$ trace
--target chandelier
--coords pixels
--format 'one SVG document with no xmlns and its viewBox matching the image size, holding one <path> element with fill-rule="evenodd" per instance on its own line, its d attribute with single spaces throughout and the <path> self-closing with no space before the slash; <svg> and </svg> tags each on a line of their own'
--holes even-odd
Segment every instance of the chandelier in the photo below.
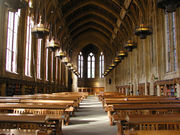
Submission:
<svg viewBox="0 0 180 135">
<path fill-rule="evenodd" d="M 4 3 L 8 8 L 9 11 L 13 12 L 17 12 L 18 10 L 19 9 L 24 8 L 28 6 L 28 0 L 5 0 Z"/>
<path fill-rule="evenodd" d="M 66 66 L 69 61 L 67 57 L 65 57 L 63 58 L 63 62 Z"/>
<path fill-rule="evenodd" d="M 71 63 L 67 63 L 66 67 L 67 66 L 69 68 L 73 67 L 72 66 L 72 64 Z"/>
<path fill-rule="evenodd" d="M 166 12 L 170 12 L 168 13 L 175 12 L 176 11 L 176 7 L 177 9 L 180 5 L 180 0 L 157 0 L 157 7 L 160 8 L 164 9 L 165 11 Z"/>
<path fill-rule="evenodd" d="M 35 19 L 35 24 L 32 29 L 32 34 L 35 35 L 36 38 L 40 38 L 41 39 L 48 35 L 49 33 L 49 25 L 47 24 L 46 17 L 46 1 L 47 0 L 43 1 L 44 2 L 43 9 L 44 7 L 44 13 L 40 13 L 40 7 L 42 3 L 41 3 L 42 1 L 38 0 L 40 1 L 35 0 L 36 3 L 34 3 L 38 6 L 33 10 L 37 10 L 36 11 L 34 15 Z M 43 14 L 43 18 L 42 20 L 42 16 Z M 38 19 L 39 17 L 39 21 Z"/>
<path fill-rule="evenodd" d="M 57 57 L 61 59 L 62 60 L 65 56 L 65 52 L 64 52 L 60 49 L 61 50 L 57 51 L 56 56 Z"/>
<path fill-rule="evenodd" d="M 46 48 L 48 48 L 52 51 L 54 51 L 58 49 L 60 45 L 60 42 L 56 39 L 52 37 L 51 39 L 47 44 Z"/>
<path fill-rule="evenodd" d="M 35 24 L 33 28 L 32 29 L 32 34 L 35 35 L 36 38 L 40 38 L 41 39 L 49 34 L 49 27 L 45 22 L 43 25 L 42 20 L 41 16 L 40 15 L 40 20 L 38 24 Z"/>
<path fill-rule="evenodd" d="M 122 51 L 119 51 L 118 57 L 120 57 L 122 59 L 127 56 L 127 53 L 125 51 L 121 50 Z"/>
<path fill-rule="evenodd" d="M 131 41 L 133 40 L 128 40 L 124 47 L 126 49 L 129 51 L 131 51 L 135 48 L 137 47 L 135 42 Z"/>
<path fill-rule="evenodd" d="M 115 57 L 114 62 L 114 63 L 118 64 L 121 60 L 120 61 L 119 57 Z"/>
<path fill-rule="evenodd" d="M 113 68 L 117 65 L 114 63 L 113 63 L 109 66 Z"/>
<path fill-rule="evenodd" d="M 52 51 L 56 51 L 60 46 L 60 42 L 57 37 L 56 26 L 56 21 L 54 27 L 54 32 L 52 26 L 53 26 L 51 21 L 51 25 L 50 38 L 50 42 L 48 43 L 46 47 L 48 48 Z M 53 35 L 53 31 L 55 36 L 51 36 Z"/>
<path fill-rule="evenodd" d="M 143 25 L 145 24 L 140 24 L 140 26 L 138 27 L 136 27 L 135 32 L 136 35 L 141 37 L 139 38 L 141 39 L 145 39 L 147 35 L 153 34 L 152 33 L 152 29 L 150 27 Z"/>
</svg>

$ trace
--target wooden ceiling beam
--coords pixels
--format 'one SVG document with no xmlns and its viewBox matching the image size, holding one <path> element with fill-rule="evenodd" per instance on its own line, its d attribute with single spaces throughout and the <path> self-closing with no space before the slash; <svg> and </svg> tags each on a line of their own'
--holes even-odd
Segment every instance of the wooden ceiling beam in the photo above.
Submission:
<svg viewBox="0 0 180 135">
<path fill-rule="evenodd" d="M 101 33 L 103 34 L 101 35 L 105 35 L 106 38 L 109 38 L 110 37 L 109 34 L 102 29 L 98 27 L 97 27 L 94 25 L 85 25 L 87 26 L 80 28 L 82 29 L 78 29 L 78 31 L 77 31 L 72 35 L 72 39 L 79 34 L 84 31 L 89 29 L 93 29 L 99 31 Z"/>
<path fill-rule="evenodd" d="M 85 3 L 79 4 L 78 6 L 74 7 L 70 10 L 69 9 L 69 13 L 68 11 L 64 16 L 66 18 L 74 12 L 79 9 L 85 6 L 90 5 L 94 5 L 103 9 L 104 10 L 105 10 L 110 13 L 116 18 L 120 17 L 119 16 L 118 13 L 114 11 L 108 7 L 99 3 L 96 1 L 88 1 Z"/>
<path fill-rule="evenodd" d="M 94 11 L 90 11 L 86 12 L 83 12 L 85 13 L 81 14 L 77 17 L 72 19 L 71 21 L 67 22 L 68 27 L 69 26 L 73 23 L 81 18 L 82 18 L 88 15 L 94 15 L 99 17 L 110 23 L 114 28 L 117 27 L 116 24 L 111 20 L 113 19 L 110 19 L 105 15 L 101 13 Z"/>
<path fill-rule="evenodd" d="M 89 18 L 91 19 L 87 19 L 83 21 L 82 21 L 77 25 L 70 30 L 70 33 L 75 30 L 79 27 L 80 27 L 84 24 L 89 23 L 87 22 L 92 22 L 98 24 L 102 26 L 108 31 L 113 34 L 115 32 L 105 23 L 103 23 L 95 19 Z"/>
</svg>

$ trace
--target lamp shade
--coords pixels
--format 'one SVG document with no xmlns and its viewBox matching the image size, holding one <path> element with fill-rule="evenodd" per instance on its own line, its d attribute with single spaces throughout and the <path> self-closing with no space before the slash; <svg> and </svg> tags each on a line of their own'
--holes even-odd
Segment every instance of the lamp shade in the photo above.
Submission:
<svg viewBox="0 0 180 135">
<path fill-rule="evenodd" d="M 152 33 L 152 29 L 150 27 L 143 25 L 145 24 L 140 24 L 140 26 L 136 27 L 135 32 L 136 35 L 141 37 L 139 38 L 141 39 L 145 39 L 147 35 L 153 34 Z"/>
<path fill-rule="evenodd" d="M 176 11 L 176 7 L 177 9 L 180 5 L 180 0 L 157 0 L 157 7 L 165 10 L 165 12 L 167 12 L 171 13 Z"/>
<path fill-rule="evenodd" d="M 109 66 L 113 68 L 117 65 L 113 63 Z"/>
<path fill-rule="evenodd" d="M 127 54 L 124 50 L 120 50 L 122 51 L 119 51 L 118 56 L 119 57 L 122 59 L 127 56 Z"/>
<path fill-rule="evenodd" d="M 72 64 L 71 63 L 67 63 L 66 67 L 67 66 L 69 68 L 71 68 Z"/>
<path fill-rule="evenodd" d="M 18 10 L 19 9 L 24 8 L 28 6 L 28 0 L 5 0 L 4 3 L 8 8 L 9 11 L 13 12 L 17 12 Z"/>
<path fill-rule="evenodd" d="M 54 40 L 53 37 L 47 45 L 46 48 L 48 48 L 52 51 L 54 51 L 60 47 L 60 44 L 58 40 Z"/>
<path fill-rule="evenodd" d="M 135 42 L 131 41 L 133 40 L 128 40 L 124 47 L 126 49 L 129 51 L 131 51 L 135 48 L 137 47 Z"/>
<path fill-rule="evenodd" d="M 61 50 L 56 53 L 56 57 L 60 58 L 61 59 L 65 57 L 65 53 Z"/>
<path fill-rule="evenodd" d="M 34 25 L 34 27 L 32 29 L 32 34 L 35 35 L 36 38 L 40 38 L 41 39 L 48 35 L 49 33 L 49 29 L 47 25 L 46 24 L 42 24 L 42 21 L 40 21 L 39 24 Z"/>
<path fill-rule="evenodd" d="M 66 66 L 69 61 L 67 57 L 64 57 L 63 61 Z"/>
<path fill-rule="evenodd" d="M 119 63 L 121 61 L 119 57 L 115 57 L 114 62 L 115 63 Z"/>
</svg>

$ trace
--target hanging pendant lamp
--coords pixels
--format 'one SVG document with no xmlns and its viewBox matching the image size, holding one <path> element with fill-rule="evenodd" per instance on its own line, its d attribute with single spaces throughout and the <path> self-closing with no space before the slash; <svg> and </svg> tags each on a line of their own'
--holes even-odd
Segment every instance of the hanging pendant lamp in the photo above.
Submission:
<svg viewBox="0 0 180 135">
<path fill-rule="evenodd" d="M 72 65 L 70 69 L 72 72 L 74 69 L 74 67 Z"/>
<path fill-rule="evenodd" d="M 67 66 L 69 68 L 71 68 L 72 64 L 71 63 L 67 63 L 66 67 Z"/>
<path fill-rule="evenodd" d="M 114 62 L 114 63 L 118 64 L 121 60 L 120 61 L 119 57 L 115 57 Z"/>
<path fill-rule="evenodd" d="M 36 38 L 40 38 L 41 39 L 48 35 L 49 33 L 49 28 L 47 24 L 43 24 L 42 22 L 42 18 L 40 16 L 40 22 L 38 24 L 34 25 L 34 27 L 32 29 L 32 34 L 35 35 Z"/>
<path fill-rule="evenodd" d="M 176 7 L 177 9 L 180 5 L 180 0 L 157 0 L 157 7 L 165 10 L 165 12 L 167 12 L 171 13 L 176 11 Z"/>
<path fill-rule="evenodd" d="M 51 38 L 51 39 L 48 43 L 46 47 L 47 48 L 49 48 L 52 52 L 53 50 L 53 52 L 59 48 L 60 44 L 58 40 L 53 38 Z"/>
<path fill-rule="evenodd" d="M 124 59 L 125 56 L 126 58 L 127 54 L 124 50 L 120 50 L 122 51 L 119 51 L 118 57 L 122 59 Z"/>
<path fill-rule="evenodd" d="M 24 8 L 28 6 L 28 0 L 5 0 L 4 3 L 8 8 L 9 11 L 13 12 L 17 12 L 19 10 L 17 9 L 21 9 Z"/>
<path fill-rule="evenodd" d="M 63 58 L 63 62 L 66 66 L 69 61 L 67 57 L 65 57 Z"/>
<path fill-rule="evenodd" d="M 131 41 L 133 40 L 128 40 L 124 47 L 126 49 L 129 51 L 131 51 L 135 48 L 137 47 L 135 42 Z"/>
<path fill-rule="evenodd" d="M 114 63 L 113 63 L 109 66 L 113 68 L 117 65 Z"/>
<path fill-rule="evenodd" d="M 112 70 L 114 68 L 110 66 L 109 69 L 110 70 Z"/>
<path fill-rule="evenodd" d="M 138 27 L 136 27 L 135 32 L 136 35 L 141 37 L 139 38 L 141 39 L 145 39 L 147 35 L 151 35 L 152 33 L 152 29 L 144 24 L 140 24 L 140 26 Z"/>
<path fill-rule="evenodd" d="M 60 58 L 62 60 L 65 56 L 65 52 L 64 52 L 60 49 L 61 50 L 56 53 L 56 57 Z"/>
<path fill-rule="evenodd" d="M 52 25 L 53 26 L 51 21 L 51 28 L 50 37 L 51 39 L 49 43 L 48 43 L 46 47 L 53 51 L 56 51 L 60 46 L 60 42 L 57 38 L 56 25 L 56 21 L 54 27 L 54 32 L 53 29 Z M 54 33 L 55 36 L 53 36 L 53 31 Z"/>
</svg>

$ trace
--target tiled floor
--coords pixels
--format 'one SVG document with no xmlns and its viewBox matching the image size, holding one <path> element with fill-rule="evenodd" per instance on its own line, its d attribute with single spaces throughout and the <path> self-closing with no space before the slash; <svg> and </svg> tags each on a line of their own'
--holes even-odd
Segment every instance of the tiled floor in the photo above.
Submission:
<svg viewBox="0 0 180 135">
<path fill-rule="evenodd" d="M 90 95 L 87 99 L 83 100 L 84 101 L 80 104 L 80 108 L 79 111 L 75 113 L 75 117 L 71 117 L 71 121 L 70 125 L 66 126 L 63 127 L 63 131 L 64 135 L 116 135 L 117 131 L 117 130 L 116 126 L 110 126 L 108 117 L 106 112 L 103 110 L 102 105 L 98 100 L 97 97 L 91 96 Z"/>
</svg>

